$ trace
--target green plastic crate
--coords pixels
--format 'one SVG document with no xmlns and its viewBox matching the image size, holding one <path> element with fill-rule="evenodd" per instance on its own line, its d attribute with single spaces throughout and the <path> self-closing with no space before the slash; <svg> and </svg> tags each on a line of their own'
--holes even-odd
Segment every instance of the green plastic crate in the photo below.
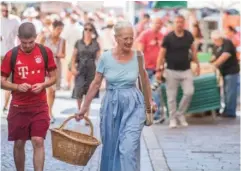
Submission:
<svg viewBox="0 0 241 171">
<path fill-rule="evenodd" d="M 203 63 L 208 62 L 211 60 L 212 54 L 208 53 L 199 52 L 198 54 L 197 52 L 197 56 L 199 60 L 199 62 Z"/>
</svg>

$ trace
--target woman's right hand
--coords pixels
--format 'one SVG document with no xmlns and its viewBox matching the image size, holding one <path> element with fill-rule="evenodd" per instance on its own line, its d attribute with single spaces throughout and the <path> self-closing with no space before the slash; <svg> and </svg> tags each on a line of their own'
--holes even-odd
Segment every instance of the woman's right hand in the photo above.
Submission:
<svg viewBox="0 0 241 171">
<path fill-rule="evenodd" d="M 83 107 L 82 107 L 80 111 L 79 112 L 75 114 L 75 117 L 76 121 L 79 121 L 83 119 L 85 114 L 86 114 L 88 109 Z"/>
</svg>

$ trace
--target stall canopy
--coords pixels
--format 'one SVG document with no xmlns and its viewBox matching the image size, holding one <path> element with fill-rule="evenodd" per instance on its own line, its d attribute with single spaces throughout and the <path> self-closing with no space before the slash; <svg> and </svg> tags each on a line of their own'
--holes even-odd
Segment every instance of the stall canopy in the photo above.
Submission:
<svg viewBox="0 0 241 171">
<path fill-rule="evenodd" d="M 156 9 L 165 8 L 187 8 L 187 1 L 155 1 L 151 2 L 148 3 L 151 3 L 152 8 Z"/>
</svg>

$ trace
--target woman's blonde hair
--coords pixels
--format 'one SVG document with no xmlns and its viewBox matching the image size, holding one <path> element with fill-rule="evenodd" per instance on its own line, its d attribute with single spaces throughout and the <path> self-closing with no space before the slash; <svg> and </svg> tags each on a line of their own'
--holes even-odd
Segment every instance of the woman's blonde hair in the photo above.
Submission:
<svg viewBox="0 0 241 171">
<path fill-rule="evenodd" d="M 133 25 L 128 21 L 121 21 L 117 22 L 114 26 L 114 34 L 117 35 L 121 32 L 119 31 L 122 30 L 124 28 L 133 28 Z"/>
</svg>

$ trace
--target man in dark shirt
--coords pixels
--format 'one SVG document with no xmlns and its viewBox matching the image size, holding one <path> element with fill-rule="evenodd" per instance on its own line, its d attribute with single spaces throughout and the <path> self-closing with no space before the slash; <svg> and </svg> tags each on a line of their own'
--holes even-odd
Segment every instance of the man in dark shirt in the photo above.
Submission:
<svg viewBox="0 0 241 171">
<path fill-rule="evenodd" d="M 156 73 L 156 77 L 159 81 L 163 73 L 165 60 L 167 64 L 166 75 L 166 85 L 168 100 L 168 105 L 170 116 L 170 123 L 169 127 L 174 129 L 177 125 L 177 120 L 181 121 L 180 122 L 181 126 L 188 126 L 184 115 L 188 108 L 191 101 L 192 96 L 194 92 L 193 80 L 193 76 L 190 65 L 192 59 L 197 65 L 196 75 L 199 75 L 200 69 L 198 60 L 196 50 L 193 44 L 194 40 L 192 34 L 188 31 L 184 29 L 185 25 L 185 20 L 183 16 L 177 16 L 175 19 L 175 26 L 174 31 L 170 32 L 164 39 L 159 55 L 157 63 Z M 178 88 L 179 84 L 181 84 L 183 91 L 183 96 L 178 109 L 177 108 L 176 100 Z M 192 57 L 190 58 L 189 52 L 190 48 L 192 51 Z"/>
<path fill-rule="evenodd" d="M 231 40 L 226 39 L 222 38 L 222 34 L 218 31 L 213 31 L 211 35 L 211 37 L 215 45 L 214 52 L 215 59 L 212 62 L 215 67 L 219 68 L 224 80 L 224 91 L 225 107 L 224 112 L 222 116 L 227 117 L 236 117 L 236 109 L 238 89 L 237 85 L 239 74 L 239 70 L 240 70 L 238 62 L 236 55 L 236 49 Z"/>
</svg>

